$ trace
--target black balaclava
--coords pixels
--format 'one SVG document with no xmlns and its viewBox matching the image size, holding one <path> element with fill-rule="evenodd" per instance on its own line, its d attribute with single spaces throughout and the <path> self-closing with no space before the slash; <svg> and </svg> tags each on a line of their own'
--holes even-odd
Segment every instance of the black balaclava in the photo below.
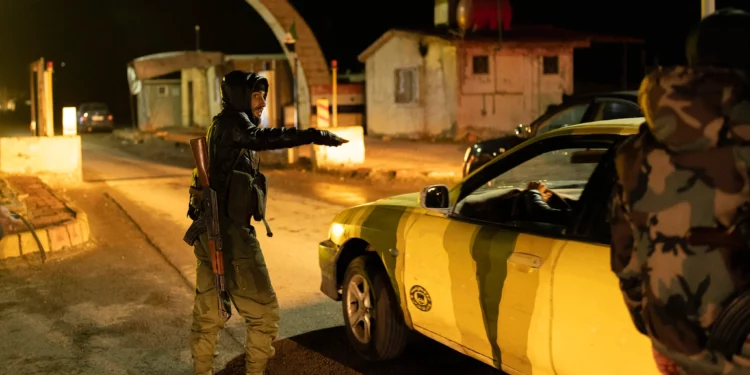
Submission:
<svg viewBox="0 0 750 375">
<path fill-rule="evenodd" d="M 267 79 L 257 74 L 237 70 L 229 73 L 224 77 L 221 86 L 222 105 L 225 110 L 244 112 L 256 126 L 260 124 L 260 119 L 255 117 L 252 112 L 251 103 L 252 93 L 258 91 L 268 92 L 269 85 Z"/>
<path fill-rule="evenodd" d="M 750 72 L 750 13 L 734 9 L 722 9 L 706 17 L 691 31 L 686 44 L 686 56 L 690 67 L 711 66 L 736 69 Z"/>
</svg>

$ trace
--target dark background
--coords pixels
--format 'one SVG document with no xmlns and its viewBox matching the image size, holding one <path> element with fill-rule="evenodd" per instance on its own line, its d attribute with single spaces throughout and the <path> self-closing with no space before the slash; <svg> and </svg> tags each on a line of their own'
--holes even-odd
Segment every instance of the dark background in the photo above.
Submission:
<svg viewBox="0 0 750 375">
<path fill-rule="evenodd" d="M 201 25 L 201 49 L 219 51 L 230 54 L 282 52 L 277 41 L 266 24 L 244 0 L 135 0 L 119 1 L 85 0 L 0 0 L 0 87 L 20 90 L 28 95 L 28 64 L 41 56 L 55 64 L 54 84 L 56 116 L 62 106 L 76 106 L 85 101 L 103 101 L 109 104 L 120 123 L 130 123 L 129 95 L 125 68 L 127 62 L 137 57 L 160 52 L 195 49 L 194 24 Z M 642 65 L 670 65 L 682 63 L 684 39 L 690 27 L 700 20 L 700 0 L 633 0 L 629 1 L 557 0 L 513 0 L 513 24 L 545 24 L 574 30 L 628 36 L 645 39 L 645 55 L 641 55 L 639 48 L 629 54 L 628 86 L 635 89 L 643 74 Z M 432 27 L 434 0 L 328 0 L 290 0 L 315 33 L 327 59 L 339 59 L 341 70 L 361 71 L 364 66 L 355 60 L 357 55 L 390 28 L 401 27 L 411 28 Z M 622 46 L 603 46 L 576 52 L 575 73 L 577 93 L 587 83 L 619 85 L 622 77 Z M 717 0 L 716 8 L 731 7 L 750 10 L 750 2 L 741 0 Z M 19 104 L 19 111 L 28 113 L 28 107 Z"/>
</svg>

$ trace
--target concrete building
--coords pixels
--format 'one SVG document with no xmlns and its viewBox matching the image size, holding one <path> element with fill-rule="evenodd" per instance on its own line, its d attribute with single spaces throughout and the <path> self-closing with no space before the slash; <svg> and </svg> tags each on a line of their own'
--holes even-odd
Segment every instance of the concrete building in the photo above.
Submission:
<svg viewBox="0 0 750 375">
<path fill-rule="evenodd" d="M 589 35 L 547 27 L 517 27 L 503 33 L 502 48 L 498 49 L 498 34 L 467 35 L 462 38 L 448 32 L 423 32 L 400 30 L 390 30 L 359 55 L 359 60 L 366 64 L 366 112 L 369 135 L 463 139 L 469 137 L 485 138 L 511 133 L 518 124 L 527 124 L 544 112 L 548 105 L 560 102 L 564 94 L 573 95 L 573 50 L 579 48 L 587 48 L 595 38 Z"/>
<path fill-rule="evenodd" d="M 182 126 L 183 122 L 182 117 L 182 104 L 181 81 L 178 79 L 151 79 L 143 81 L 141 91 L 137 96 L 137 106 L 138 124 L 152 124 L 153 128 L 158 128 L 172 126 Z"/>
<path fill-rule="evenodd" d="M 293 77 L 285 55 L 227 55 L 217 52 L 186 51 L 165 53 L 142 57 L 131 62 L 128 70 L 131 92 L 135 97 L 138 125 L 141 129 L 150 130 L 168 127 L 209 127 L 212 118 L 221 111 L 220 81 L 226 73 L 238 69 L 258 72 L 268 78 L 271 84 L 268 96 L 268 107 L 262 120 L 262 126 L 284 126 L 283 109 L 293 105 Z M 175 76 L 179 78 L 164 78 Z"/>
</svg>

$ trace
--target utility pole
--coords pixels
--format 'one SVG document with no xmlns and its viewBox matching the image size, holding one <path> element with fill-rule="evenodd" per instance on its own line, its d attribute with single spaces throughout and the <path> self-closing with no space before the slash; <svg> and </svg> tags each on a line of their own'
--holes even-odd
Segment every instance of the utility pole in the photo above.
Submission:
<svg viewBox="0 0 750 375">
<path fill-rule="evenodd" d="M 702 9 L 702 18 L 704 18 L 711 14 L 715 12 L 715 0 L 701 0 Z"/>
<path fill-rule="evenodd" d="M 498 41 L 498 50 L 502 48 L 502 31 L 503 27 L 502 20 L 502 0 L 497 0 L 497 13 Z"/>
<path fill-rule="evenodd" d="M 338 108 L 338 103 L 337 80 L 338 80 L 337 73 L 338 69 L 337 60 L 332 60 L 332 108 L 333 112 L 332 121 L 332 126 L 337 128 L 338 124 L 337 120 Z"/>
<path fill-rule="evenodd" d="M 196 51 L 200 51 L 200 27 L 199 25 L 195 25 L 195 39 Z"/>
</svg>

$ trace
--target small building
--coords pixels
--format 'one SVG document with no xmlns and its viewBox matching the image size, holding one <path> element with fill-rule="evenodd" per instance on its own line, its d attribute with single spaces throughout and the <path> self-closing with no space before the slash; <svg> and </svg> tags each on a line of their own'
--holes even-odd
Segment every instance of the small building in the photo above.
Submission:
<svg viewBox="0 0 750 375">
<path fill-rule="evenodd" d="M 132 61 L 128 69 L 131 93 L 135 98 L 139 129 L 150 130 L 171 127 L 208 127 L 213 117 L 221 111 L 221 81 L 224 75 L 234 70 L 240 70 L 256 72 L 266 77 L 270 84 L 266 109 L 261 120 L 261 126 L 272 127 L 294 127 L 295 106 L 293 93 L 294 81 L 292 70 L 284 54 L 226 55 L 219 52 L 185 51 L 163 53 L 141 57 Z M 337 94 L 339 111 L 338 126 L 362 125 L 364 102 L 361 83 L 339 85 Z M 319 99 L 332 100 L 332 85 L 319 85 L 310 87 L 310 98 L 313 105 Z M 316 111 L 314 106 L 312 112 L 311 126 L 316 126 Z"/>
<path fill-rule="evenodd" d="M 209 126 L 212 118 L 220 112 L 221 108 L 220 84 L 224 75 L 233 70 L 255 71 L 269 79 L 271 85 L 268 95 L 268 105 L 262 120 L 262 126 L 278 127 L 284 125 L 283 109 L 293 104 L 293 79 L 291 71 L 284 55 L 225 55 L 219 52 L 186 51 L 164 53 L 142 57 L 132 61 L 128 70 L 131 92 L 135 98 L 138 127 L 145 130 L 151 130 L 170 127 L 196 127 L 205 128 Z"/>
<path fill-rule="evenodd" d="M 487 138 L 511 133 L 518 124 L 527 124 L 544 112 L 548 105 L 561 102 L 564 95 L 573 95 L 573 50 L 579 48 L 587 48 L 595 38 L 589 35 L 548 27 L 516 27 L 503 33 L 502 45 L 499 50 L 497 31 L 492 34 L 472 34 L 461 37 L 446 31 L 423 31 L 389 30 L 357 57 L 366 65 L 366 113 L 369 135 L 383 135 L 415 138 L 422 137 L 450 139 Z"/>
<path fill-rule="evenodd" d="M 181 79 L 151 79 L 142 81 L 142 89 L 136 97 L 138 118 L 137 122 L 139 126 L 149 124 L 155 128 L 159 128 L 171 126 L 182 126 L 182 104 L 181 83 Z"/>
</svg>

